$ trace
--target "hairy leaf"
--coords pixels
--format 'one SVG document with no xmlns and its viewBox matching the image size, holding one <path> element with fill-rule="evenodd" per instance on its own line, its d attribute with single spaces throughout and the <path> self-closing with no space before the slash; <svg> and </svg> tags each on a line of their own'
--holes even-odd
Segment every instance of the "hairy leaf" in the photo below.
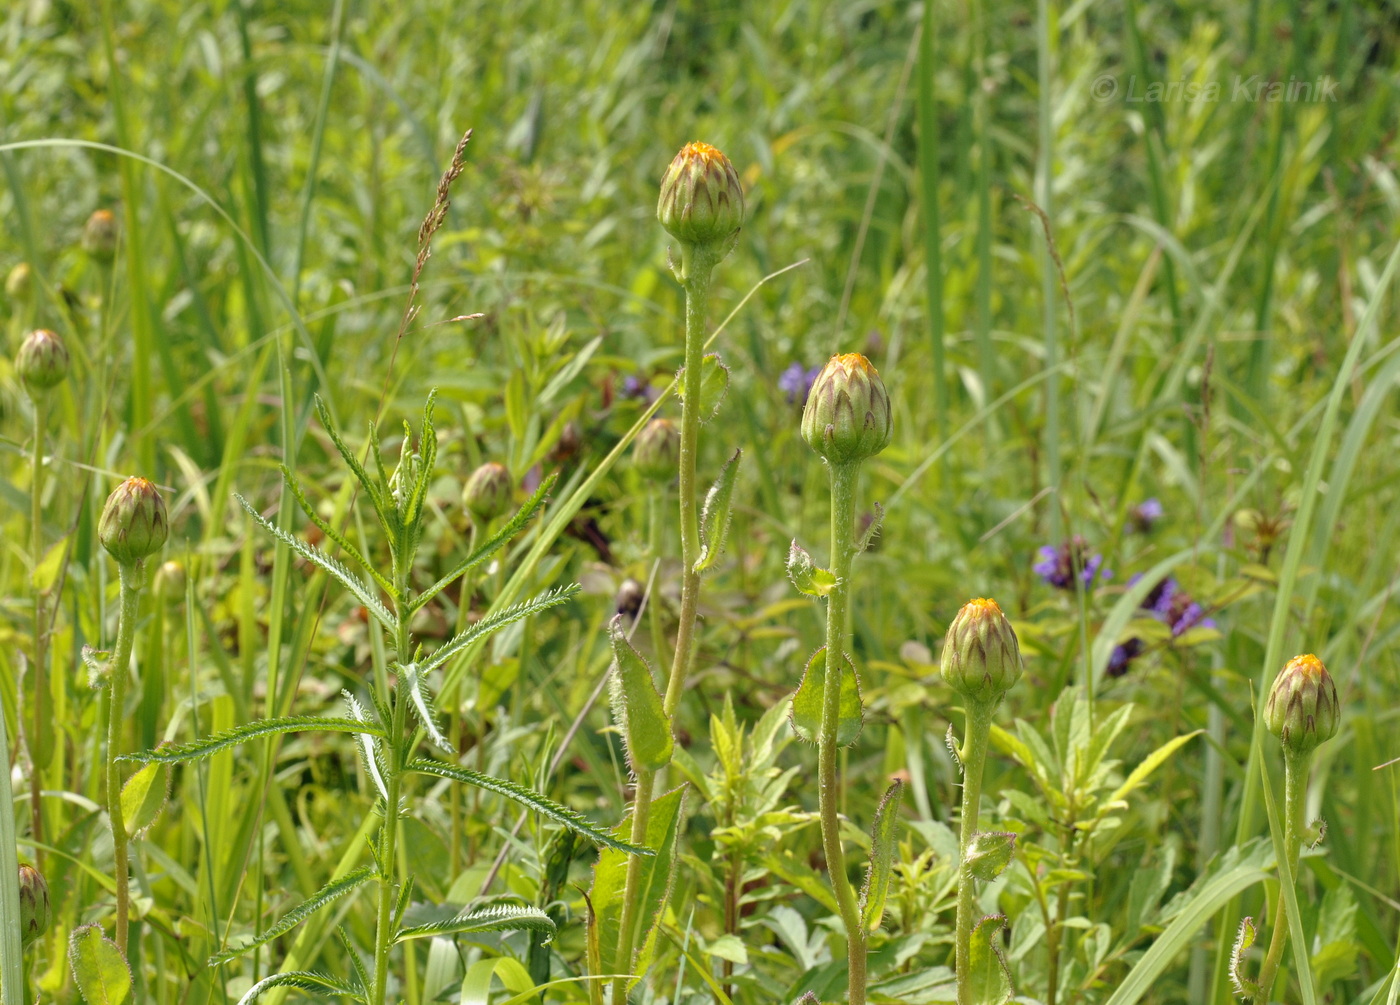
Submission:
<svg viewBox="0 0 1400 1005">
<path fill-rule="evenodd" d="M 203 759 L 228 748 L 262 736 L 311 730 L 354 733 L 367 733 L 381 738 L 385 735 L 380 728 L 364 721 L 327 717 L 305 716 L 257 720 L 183 745 L 159 747 L 153 750 L 120 756 L 118 760 L 145 763 L 175 763 Z"/>
<path fill-rule="evenodd" d="M 469 913 L 463 913 L 454 918 L 401 929 L 394 936 L 394 943 L 420 938 L 484 932 L 526 930 L 544 933 L 547 937 L 546 941 L 552 940 L 557 930 L 553 921 L 542 911 L 533 907 L 521 905 L 503 905 Z"/>
<path fill-rule="evenodd" d="M 826 659 L 826 649 L 822 646 L 810 659 L 799 687 L 791 700 L 790 720 L 799 737 L 811 743 L 818 743 L 821 727 Z M 846 657 L 840 682 L 840 701 L 836 738 L 839 746 L 849 746 L 859 737 L 863 723 L 863 709 L 858 678 L 850 660 Z"/>
<path fill-rule="evenodd" d="M 1014 850 L 1016 836 L 1012 833 L 991 831 L 975 833 L 969 847 L 966 864 L 972 875 L 983 881 L 990 881 L 999 876 L 1009 863 Z"/>
<path fill-rule="evenodd" d="M 398 664 L 399 677 L 409 693 L 415 713 L 430 738 L 438 747 L 449 752 L 453 749 L 439 728 L 435 708 L 422 673 L 416 663 Z"/>
<path fill-rule="evenodd" d="M 120 799 L 123 818 L 128 836 L 134 837 L 149 828 L 158 817 L 168 798 L 170 781 L 168 766 L 158 763 L 148 763 L 141 768 L 123 785 Z"/>
<path fill-rule="evenodd" d="M 339 880 L 329 883 L 311 897 L 281 917 L 278 921 L 252 940 L 228 948 L 210 957 L 207 965 L 216 966 L 225 963 L 280 937 L 300 924 L 313 914 L 373 878 L 376 873 L 372 867 L 366 866 L 352 872 Z"/>
<path fill-rule="evenodd" d="M 439 648 L 425 660 L 420 672 L 426 674 L 437 669 L 474 642 L 528 616 L 564 603 L 573 597 L 580 589 L 576 583 L 546 592 L 532 599 L 512 606 L 483 618 Z"/>
<path fill-rule="evenodd" d="M 260 981 L 249 989 L 239 1001 L 237 1005 L 252 1005 L 264 992 L 277 988 L 291 988 L 311 992 L 328 993 L 357 1001 L 364 1002 L 365 998 L 354 985 L 327 974 L 309 971 L 291 971 L 270 976 Z"/>
<path fill-rule="evenodd" d="M 73 977 L 84 1000 L 90 1005 L 119 1005 L 127 1000 L 131 990 L 132 978 L 127 962 L 115 943 L 105 937 L 99 925 L 89 924 L 74 929 L 70 935 L 68 956 Z"/>
<path fill-rule="evenodd" d="M 388 801 L 388 792 L 384 777 L 387 772 L 381 758 L 378 737 L 382 736 L 381 732 L 360 731 L 355 733 L 355 739 L 360 750 L 361 759 L 367 773 L 382 799 Z M 349 718 L 358 723 L 370 723 L 367 714 L 350 692 L 347 690 L 342 692 L 346 700 Z"/>
<path fill-rule="evenodd" d="M 997 942 L 998 933 L 1006 923 L 1005 915 L 990 915 L 977 922 L 972 932 L 969 956 L 969 974 L 965 976 L 971 987 L 971 1001 L 976 1005 L 1004 1005 L 1011 1000 L 1013 992 L 1010 973 Z"/>
<path fill-rule="evenodd" d="M 718 353 L 709 353 L 703 357 L 701 366 L 700 395 L 698 414 L 701 423 L 709 422 L 717 413 L 729 388 L 729 371 Z M 676 379 L 677 395 L 684 405 L 684 368 L 680 369 Z"/>
<path fill-rule="evenodd" d="M 837 577 L 829 570 L 815 566 L 808 552 L 793 539 L 786 568 L 790 580 L 799 592 L 810 596 L 821 597 L 828 596 L 837 583 Z"/>
<path fill-rule="evenodd" d="M 896 780 L 888 788 L 878 807 L 872 831 L 871 858 L 861 896 L 862 919 L 868 931 L 878 929 L 882 920 L 893 864 L 899 820 L 899 809 L 903 786 L 902 781 Z"/>
<path fill-rule="evenodd" d="M 733 492 L 737 479 L 742 451 L 736 449 L 722 469 L 718 477 L 706 495 L 699 521 L 701 551 L 693 566 L 694 571 L 701 572 L 713 567 L 724 547 L 730 522 Z"/>
<path fill-rule="evenodd" d="M 628 756 L 635 768 L 657 770 L 670 762 L 674 746 L 671 721 L 664 711 L 662 698 L 656 688 L 651 668 L 633 646 L 621 628 L 620 614 L 610 624 L 610 633 L 616 668 L 612 678 L 614 712 L 622 727 Z"/>
</svg>

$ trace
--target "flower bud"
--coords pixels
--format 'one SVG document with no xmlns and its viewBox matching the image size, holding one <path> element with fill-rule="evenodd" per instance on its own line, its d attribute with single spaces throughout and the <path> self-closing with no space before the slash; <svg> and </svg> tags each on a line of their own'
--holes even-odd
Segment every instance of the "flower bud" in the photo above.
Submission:
<svg viewBox="0 0 1400 1005">
<path fill-rule="evenodd" d="M 184 597 L 186 586 L 186 575 L 184 567 L 179 561 L 169 560 L 161 564 L 154 577 L 154 588 L 157 595 L 165 599 L 178 601 Z"/>
<path fill-rule="evenodd" d="M 43 393 L 61 384 L 69 372 L 69 354 L 61 337 L 50 330 L 38 329 L 29 333 L 22 342 L 15 361 L 17 372 L 28 391 L 32 394 Z"/>
<path fill-rule="evenodd" d="M 119 485 L 110 495 L 104 507 L 99 524 L 99 538 L 103 546 L 121 566 L 133 565 L 158 552 L 166 541 L 168 530 L 166 506 L 155 486 L 145 478 L 131 477 Z"/>
<path fill-rule="evenodd" d="M 498 462 L 487 462 L 478 467 L 470 476 L 463 490 L 463 504 L 477 522 L 484 525 L 505 514 L 511 505 L 514 487 L 508 469 Z"/>
<path fill-rule="evenodd" d="M 808 395 L 802 418 L 802 434 L 807 443 L 830 463 L 842 465 L 857 462 L 878 454 L 890 441 L 892 429 L 891 409 L 887 392 L 877 371 L 865 356 L 857 353 L 832 356 L 815 380 Z"/>
<path fill-rule="evenodd" d="M 664 418 L 653 418 L 638 435 L 633 446 L 633 465 L 645 479 L 665 484 L 677 475 L 681 442 L 680 432 L 672 422 Z"/>
<path fill-rule="evenodd" d="M 13 267 L 6 276 L 5 289 L 7 297 L 14 304 L 25 304 L 30 302 L 33 297 L 34 290 L 33 273 L 28 263 L 20 262 Z"/>
<path fill-rule="evenodd" d="M 48 887 L 42 874 L 32 866 L 20 865 L 18 869 L 21 948 L 27 948 L 45 934 L 50 924 L 50 901 Z"/>
<path fill-rule="evenodd" d="M 719 245 L 737 234 L 744 220 L 744 194 L 737 172 L 727 157 L 719 149 L 702 142 L 691 142 L 680 150 L 663 176 L 657 212 L 658 220 L 668 232 L 685 245 Z"/>
<path fill-rule="evenodd" d="M 81 243 L 83 250 L 98 262 L 110 263 L 114 258 L 118 241 L 119 227 L 115 215 L 108 209 L 100 209 L 93 212 L 87 220 L 82 232 Z"/>
<path fill-rule="evenodd" d="M 1264 712 L 1265 722 L 1271 733 L 1279 738 L 1286 752 L 1293 754 L 1306 754 L 1336 734 L 1340 718 L 1340 706 L 1334 682 L 1323 664 L 1314 654 L 1295 656 L 1280 672 L 1269 693 Z"/>
<path fill-rule="evenodd" d="M 969 702 L 994 703 L 1012 687 L 1021 676 L 1022 668 L 1018 639 L 1012 627 L 994 600 L 977 598 L 964 605 L 949 626 L 941 656 L 941 673 L 946 682 Z"/>
</svg>

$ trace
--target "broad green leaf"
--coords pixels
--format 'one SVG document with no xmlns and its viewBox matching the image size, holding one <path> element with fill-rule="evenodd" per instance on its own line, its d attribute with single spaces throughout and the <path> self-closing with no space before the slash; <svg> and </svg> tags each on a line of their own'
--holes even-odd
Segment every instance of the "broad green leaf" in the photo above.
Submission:
<svg viewBox="0 0 1400 1005">
<path fill-rule="evenodd" d="M 503 905 L 469 913 L 463 913 L 454 918 L 400 929 L 394 936 L 395 943 L 427 937 L 500 931 L 530 930 L 544 933 L 547 937 L 546 941 L 551 941 L 556 932 L 556 924 L 542 911 L 533 907 L 521 905 Z"/>
<path fill-rule="evenodd" d="M 882 920 L 893 864 L 899 821 L 899 809 L 903 786 L 902 781 L 896 780 L 887 790 L 878 807 L 872 831 L 871 858 L 861 896 L 862 919 L 868 931 L 878 929 Z"/>
<path fill-rule="evenodd" d="M 722 469 L 718 477 L 706 495 L 699 521 L 701 551 L 693 566 L 694 572 L 703 572 L 714 565 L 724 547 L 729 527 L 733 492 L 737 479 L 742 451 L 736 449 Z"/>
<path fill-rule="evenodd" d="M 406 765 L 405 770 L 447 779 L 474 786 L 509 798 L 560 824 L 580 833 L 597 843 L 626 853 L 650 856 L 656 854 L 653 850 L 634 846 L 618 839 L 590 822 L 580 814 L 557 803 L 522 785 L 440 761 L 418 758 Z"/>
<path fill-rule="evenodd" d="M 1190 733 L 1175 737 L 1152 752 L 1134 769 L 1120 786 L 1112 794 L 1100 810 L 1100 814 L 1106 813 L 1111 806 L 1124 798 L 1136 788 L 1171 756 L 1177 749 L 1203 731 L 1198 729 Z"/>
<path fill-rule="evenodd" d="M 837 583 L 837 577 L 829 570 L 815 566 L 808 552 L 793 539 L 787 563 L 787 572 L 790 580 L 799 592 L 816 597 L 828 596 Z"/>
<path fill-rule="evenodd" d="M 1355 972 L 1360 946 L 1356 939 L 1356 921 L 1357 905 L 1348 884 L 1342 883 L 1325 893 L 1316 926 L 1316 942 L 1321 944 L 1312 955 L 1312 963 L 1318 987 L 1326 991 L 1334 982 L 1352 976 Z"/>
<path fill-rule="evenodd" d="M 822 646 L 810 659 L 799 687 L 791 700 L 790 721 L 798 736 L 811 743 L 818 742 L 821 729 L 826 658 L 826 649 Z M 839 746 L 849 746 L 859 737 L 863 724 L 863 709 L 858 678 L 851 661 L 846 657 L 840 682 L 839 711 L 836 738 Z"/>
<path fill-rule="evenodd" d="M 476 641 L 524 618 L 567 602 L 580 590 L 576 583 L 550 591 L 482 618 L 473 625 L 436 650 L 425 661 L 420 672 L 426 674 L 438 669 L 450 659 Z"/>
<path fill-rule="evenodd" d="M 415 662 L 407 664 L 396 664 L 402 682 L 405 686 L 411 699 L 412 705 L 418 719 L 431 740 L 440 748 L 450 752 L 453 748 L 441 731 L 437 723 L 437 714 L 423 674 Z"/>
<path fill-rule="evenodd" d="M 122 814 L 128 836 L 134 837 L 147 829 L 155 822 L 166 802 L 169 791 L 169 770 L 166 765 L 158 763 L 148 763 L 136 772 L 123 786 L 120 799 Z"/>
<path fill-rule="evenodd" d="M 274 924 L 253 939 L 215 954 L 208 961 L 208 966 L 217 966 L 236 958 L 284 935 L 321 909 L 349 893 L 375 876 L 375 870 L 368 865 L 352 872 L 339 880 L 329 883 L 314 895 L 284 915 Z"/>
<path fill-rule="evenodd" d="M 393 631 L 397 628 L 396 619 L 369 586 L 333 558 L 297 537 L 284 531 L 264 518 L 243 496 L 235 494 L 236 499 L 254 520 L 268 533 L 283 543 L 299 556 L 317 566 L 345 586 L 376 619 L 388 630 Z"/>
<path fill-rule="evenodd" d="M 118 761 L 174 763 L 203 759 L 230 747 L 267 735 L 313 730 L 354 733 L 366 733 L 383 738 L 383 732 L 377 726 L 361 721 L 328 717 L 294 716 L 283 718 L 257 720 L 183 745 L 159 747 L 153 750 L 119 756 Z"/>
<path fill-rule="evenodd" d="M 309 971 L 294 971 L 272 975 L 260 981 L 249 989 L 239 1001 L 237 1005 L 252 1005 L 264 992 L 277 988 L 289 988 L 318 993 L 328 993 L 362 1002 L 366 1000 L 352 984 L 327 974 Z"/>
<path fill-rule="evenodd" d="M 636 769 L 657 770 L 670 762 L 674 745 L 671 722 L 664 712 L 662 698 L 656 688 L 651 668 L 631 644 L 620 626 L 621 616 L 617 616 L 609 627 L 616 668 L 612 680 L 614 714 L 622 727 L 628 758 Z"/>
<path fill-rule="evenodd" d="M 1013 992 L 1010 973 L 996 940 L 999 932 L 1006 923 L 1004 915 L 990 915 L 977 922 L 971 935 L 969 951 L 969 973 L 965 976 L 971 987 L 971 1001 L 976 1005 L 1004 1005 L 1011 1000 Z"/>
<path fill-rule="evenodd" d="M 1009 863 L 1013 854 L 1016 836 L 1012 832 L 977 832 L 971 841 L 968 851 L 967 867 L 978 880 L 990 881 L 999 876 Z"/>
<path fill-rule="evenodd" d="M 729 372 L 717 352 L 703 356 L 701 367 L 701 387 L 698 414 L 702 423 L 708 422 L 716 415 L 728 389 L 729 383 Z M 684 376 L 685 371 L 683 367 L 677 374 L 676 385 L 678 398 L 685 404 L 684 389 L 685 385 Z"/>
<path fill-rule="evenodd" d="M 121 1005 L 131 992 L 132 978 L 127 962 L 114 942 L 105 938 L 100 927 L 94 923 L 75 928 L 70 935 L 68 952 L 71 971 L 83 999 L 90 1005 Z"/>
</svg>

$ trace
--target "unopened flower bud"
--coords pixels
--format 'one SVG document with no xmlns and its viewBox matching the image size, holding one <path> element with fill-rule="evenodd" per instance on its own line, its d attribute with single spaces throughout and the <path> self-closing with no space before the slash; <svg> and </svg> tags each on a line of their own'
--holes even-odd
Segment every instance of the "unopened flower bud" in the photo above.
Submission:
<svg viewBox="0 0 1400 1005">
<path fill-rule="evenodd" d="M 95 260 L 109 264 L 114 258 L 118 242 L 119 225 L 115 216 L 109 209 L 98 209 L 91 214 L 83 228 L 81 243 L 83 250 Z"/>
<path fill-rule="evenodd" d="M 20 931 L 22 948 L 27 948 L 43 936 L 49 927 L 51 911 L 48 887 L 42 874 L 32 866 L 20 864 L 18 872 L 20 915 Z"/>
<path fill-rule="evenodd" d="M 729 159 L 715 147 L 702 142 L 692 142 L 683 147 L 673 160 L 662 179 L 657 215 L 659 221 L 670 234 L 683 244 L 700 245 L 720 245 L 737 234 L 744 220 L 744 193 L 738 174 Z"/>
<path fill-rule="evenodd" d="M 511 506 L 514 486 L 508 469 L 498 462 L 486 462 L 476 469 L 468 479 L 463 491 L 463 505 L 477 522 L 484 525 L 505 514 Z"/>
<path fill-rule="evenodd" d="M 34 290 L 33 273 L 28 263 L 22 262 L 13 266 L 7 275 L 5 283 L 5 289 L 7 297 L 13 304 L 26 304 L 32 299 Z"/>
<path fill-rule="evenodd" d="M 158 552 L 166 541 L 168 530 L 166 505 L 155 486 L 147 479 L 132 476 L 119 485 L 108 498 L 99 521 L 99 538 L 103 546 L 121 566 L 135 564 Z"/>
<path fill-rule="evenodd" d="M 1340 718 L 1340 707 L 1335 684 L 1322 662 L 1313 654 L 1295 656 L 1280 672 L 1269 693 L 1264 712 L 1266 726 L 1281 742 L 1286 752 L 1293 754 L 1306 754 L 1336 734 Z"/>
<path fill-rule="evenodd" d="M 941 673 L 946 682 L 957 692 L 971 702 L 990 703 L 998 701 L 1020 678 L 1022 670 L 1018 639 L 1012 627 L 994 600 L 977 598 L 964 605 L 949 625 L 941 655 Z"/>
<path fill-rule="evenodd" d="M 832 356 L 815 380 L 808 395 L 802 418 L 802 436 L 812 448 L 833 464 L 847 464 L 860 461 L 879 453 L 891 441 L 892 421 L 889 397 L 877 371 L 865 356 L 857 353 Z"/>
<path fill-rule="evenodd" d="M 179 561 L 169 560 L 161 564 L 154 577 L 154 588 L 157 595 L 168 600 L 178 600 L 184 597 L 186 586 L 186 575 L 184 567 Z"/>
<path fill-rule="evenodd" d="M 24 339 L 16 356 L 16 369 L 27 390 L 32 394 L 45 392 L 59 385 L 68 374 L 70 362 L 68 351 L 61 337 L 53 331 L 38 329 L 29 333 Z"/>
<path fill-rule="evenodd" d="M 680 432 L 672 422 L 664 418 L 653 418 L 638 435 L 633 446 L 633 465 L 644 478 L 656 482 L 668 482 L 677 475 L 681 442 Z"/>
</svg>

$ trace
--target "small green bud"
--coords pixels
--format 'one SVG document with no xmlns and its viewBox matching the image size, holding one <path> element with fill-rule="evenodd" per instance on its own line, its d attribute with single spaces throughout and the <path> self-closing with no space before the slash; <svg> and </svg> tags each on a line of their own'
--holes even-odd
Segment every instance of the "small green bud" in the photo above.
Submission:
<svg viewBox="0 0 1400 1005">
<path fill-rule="evenodd" d="M 654 482 L 667 483 L 677 475 L 681 443 L 680 431 L 669 419 L 654 417 L 638 435 L 633 446 L 633 465 L 644 478 Z"/>
<path fill-rule="evenodd" d="M 32 395 L 49 391 L 62 383 L 69 371 L 70 359 L 65 344 L 59 335 L 49 330 L 37 329 L 29 333 L 22 342 L 15 361 L 16 369 L 26 388 Z"/>
<path fill-rule="evenodd" d="M 1335 684 L 1322 662 L 1313 654 L 1295 656 L 1279 673 L 1269 693 L 1264 712 L 1266 725 L 1290 754 L 1307 754 L 1336 734 L 1340 718 L 1340 707 Z"/>
<path fill-rule="evenodd" d="M 892 429 L 890 400 L 878 372 L 865 356 L 857 353 L 832 356 L 814 381 L 803 411 L 801 432 L 807 443 L 830 463 L 843 464 L 858 462 L 879 453 L 890 441 Z"/>
<path fill-rule="evenodd" d="M 31 301 L 34 291 L 33 275 L 29 264 L 25 262 L 20 262 L 13 267 L 6 276 L 5 289 L 7 297 L 13 304 L 24 304 Z"/>
<path fill-rule="evenodd" d="M 949 625 L 941 655 L 941 675 L 951 687 L 970 702 L 986 703 L 998 701 L 1021 678 L 1022 666 L 1018 639 L 1012 627 L 994 600 L 977 598 L 964 605 Z"/>
<path fill-rule="evenodd" d="M 155 486 L 147 479 L 132 476 L 119 485 L 108 498 L 99 521 L 99 538 L 103 546 L 121 566 L 133 565 L 158 552 L 166 541 L 168 530 L 166 505 Z"/>
<path fill-rule="evenodd" d="M 22 948 L 27 948 L 43 936 L 49 927 L 51 913 L 48 887 L 42 874 L 32 866 L 20 865 L 18 870 L 20 915 L 20 931 Z"/>
<path fill-rule="evenodd" d="M 86 253 L 99 262 L 110 263 L 114 258 L 118 242 L 119 226 L 115 215 L 108 209 L 98 209 L 91 214 L 84 226 L 81 239 L 81 246 Z"/>
<path fill-rule="evenodd" d="M 498 462 L 486 462 L 476 469 L 468 479 L 463 491 L 463 504 L 477 523 L 484 525 L 505 514 L 511 505 L 514 488 L 511 476 L 507 468 Z"/>
<path fill-rule="evenodd" d="M 154 588 L 157 595 L 167 600 L 178 600 L 184 597 L 186 586 L 186 575 L 184 567 L 179 561 L 169 560 L 161 564 L 154 577 Z"/>
<path fill-rule="evenodd" d="M 744 193 L 738 174 L 729 159 L 715 147 L 702 142 L 692 142 L 683 147 L 670 164 L 662 180 L 657 213 L 658 220 L 671 235 L 685 245 L 721 245 L 738 234 L 744 219 Z"/>
</svg>

